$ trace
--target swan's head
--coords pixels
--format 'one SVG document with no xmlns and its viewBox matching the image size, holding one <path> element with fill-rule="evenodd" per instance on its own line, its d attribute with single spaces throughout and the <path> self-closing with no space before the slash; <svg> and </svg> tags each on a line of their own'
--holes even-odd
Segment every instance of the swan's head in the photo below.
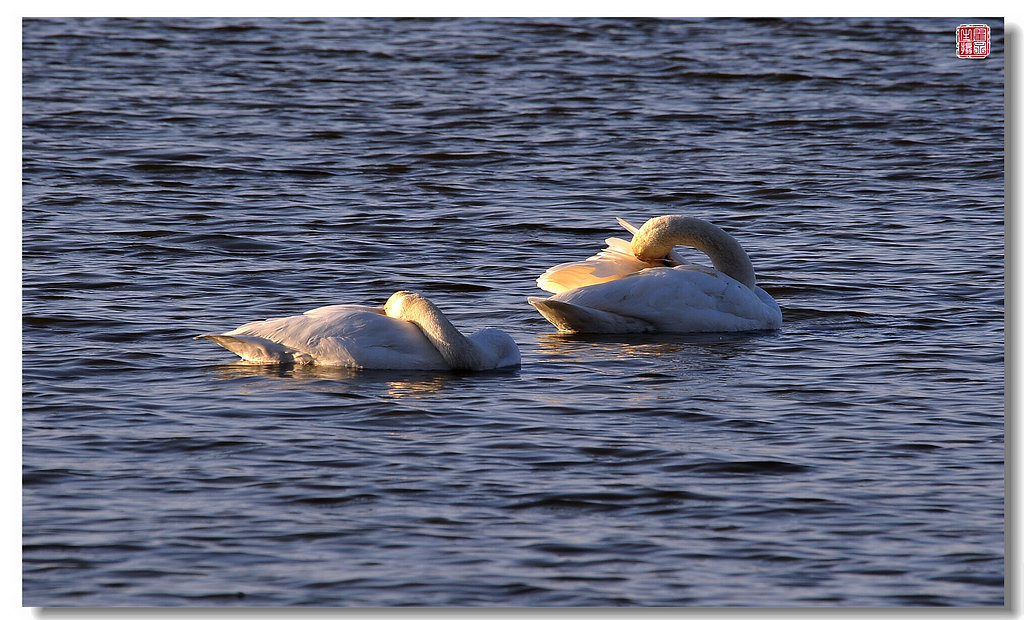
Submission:
<svg viewBox="0 0 1024 620">
<path fill-rule="evenodd" d="M 420 313 L 426 309 L 431 309 L 436 310 L 432 303 L 424 297 L 416 293 L 407 291 L 398 291 L 391 296 L 385 304 L 384 309 L 385 315 L 394 318 L 405 318 Z"/>
<path fill-rule="evenodd" d="M 672 229 L 679 227 L 679 220 L 684 216 L 660 216 L 648 220 L 635 232 L 631 244 L 631 248 L 635 256 L 640 260 L 648 262 L 658 262 L 666 257 L 677 243 Z"/>
</svg>

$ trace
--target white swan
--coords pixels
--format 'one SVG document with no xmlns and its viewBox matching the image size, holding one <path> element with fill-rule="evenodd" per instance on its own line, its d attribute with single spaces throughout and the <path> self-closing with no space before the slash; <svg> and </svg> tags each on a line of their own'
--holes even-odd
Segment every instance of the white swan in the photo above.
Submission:
<svg viewBox="0 0 1024 620">
<path fill-rule="evenodd" d="M 462 370 L 481 371 L 520 365 L 520 352 L 514 340 L 500 329 L 484 328 L 468 338 L 459 332 L 432 302 L 416 293 L 400 291 L 393 294 L 382 308 L 350 305 L 332 305 L 311 310 L 301 315 L 250 322 L 234 330 L 219 334 L 203 334 L 195 338 L 208 338 L 237 354 L 245 361 L 263 363 L 287 363 L 379 369 Z"/>
<path fill-rule="evenodd" d="M 620 219 L 620 223 L 634 235 L 631 243 L 615 238 L 607 239 L 608 247 L 587 260 L 562 264 L 548 269 L 537 281 L 541 288 L 556 295 L 549 298 L 532 297 L 527 299 L 545 318 L 562 331 L 588 333 L 679 332 L 721 332 L 771 330 L 781 327 L 782 313 L 776 301 L 756 284 L 754 269 L 747 254 L 735 239 L 715 225 L 693 217 L 669 215 L 650 219 L 639 229 Z M 688 263 L 672 247 L 676 245 L 692 246 L 708 255 L 715 269 Z"/>
</svg>

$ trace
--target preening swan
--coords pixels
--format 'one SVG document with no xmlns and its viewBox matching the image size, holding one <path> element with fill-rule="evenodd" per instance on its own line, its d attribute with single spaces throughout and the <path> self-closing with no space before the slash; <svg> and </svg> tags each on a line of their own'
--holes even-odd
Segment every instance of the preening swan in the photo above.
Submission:
<svg viewBox="0 0 1024 620">
<path fill-rule="evenodd" d="M 195 337 L 210 339 L 240 356 L 245 361 L 261 363 L 289 363 L 376 369 L 462 370 L 477 371 L 516 366 L 520 365 L 520 352 L 514 340 L 502 330 L 485 328 L 468 337 L 461 334 L 433 303 L 416 293 L 400 291 L 393 294 L 382 308 L 350 305 L 332 305 L 311 310 L 301 315 L 250 322 L 234 330 L 219 334 L 205 334 Z"/>
<path fill-rule="evenodd" d="M 718 226 L 693 217 L 670 215 L 650 219 L 639 229 L 619 218 L 618 222 L 634 235 L 631 243 L 615 238 L 606 239 L 608 247 L 587 260 L 562 264 L 548 269 L 537 281 L 541 288 L 556 295 L 549 298 L 532 297 L 528 300 L 545 318 L 562 331 L 586 333 L 677 332 L 723 332 L 779 329 L 782 321 L 781 311 L 774 299 L 758 286 L 750 259 L 738 242 Z M 712 260 L 713 268 L 687 263 L 672 246 L 686 244 L 703 252 Z"/>
</svg>

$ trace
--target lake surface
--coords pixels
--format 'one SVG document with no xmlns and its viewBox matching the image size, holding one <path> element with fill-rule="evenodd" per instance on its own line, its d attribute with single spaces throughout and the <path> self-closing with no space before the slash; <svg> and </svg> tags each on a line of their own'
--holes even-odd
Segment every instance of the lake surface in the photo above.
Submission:
<svg viewBox="0 0 1024 620">
<path fill-rule="evenodd" d="M 1004 601 L 1004 315 L 1003 24 L 990 20 L 993 54 L 982 60 L 955 57 L 956 19 L 598 20 L 47 19 L 23 21 L 23 601 L 26 606 L 583 606 L 1001 606 Z M 784 309 L 783 329 L 760 335 L 561 336 L 527 302 L 545 268 L 594 255 L 618 229 L 615 215 L 637 223 L 671 212 L 702 217 L 727 229 L 750 253 L 760 283 Z M 196 335 L 335 303 L 380 304 L 400 288 L 425 293 L 464 332 L 500 326 L 520 343 L 522 368 L 483 375 L 250 366 Z"/>
</svg>

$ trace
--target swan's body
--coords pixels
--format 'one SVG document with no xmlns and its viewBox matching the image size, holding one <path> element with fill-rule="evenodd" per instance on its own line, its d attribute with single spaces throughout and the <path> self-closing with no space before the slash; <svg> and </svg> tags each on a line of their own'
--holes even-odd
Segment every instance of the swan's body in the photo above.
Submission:
<svg viewBox="0 0 1024 620">
<path fill-rule="evenodd" d="M 556 295 L 546 299 L 534 297 L 529 300 L 551 323 L 563 331 L 585 333 L 673 332 L 721 332 L 771 330 L 781 326 L 782 312 L 775 300 L 756 284 L 754 269 L 746 253 L 734 239 L 717 226 L 696 218 L 680 216 L 665 216 L 651 219 L 639 229 L 619 219 L 621 224 L 634 234 L 632 243 L 610 237 L 608 246 L 597 255 L 583 261 L 562 264 L 551 268 L 538 279 L 539 287 Z M 715 269 L 688 263 L 672 248 L 676 245 L 688 245 L 702 251 L 710 257 Z"/>
<path fill-rule="evenodd" d="M 519 349 L 511 337 L 501 330 L 486 328 L 467 338 L 456 329 L 433 303 L 418 294 L 400 291 L 392 295 L 383 308 L 348 305 L 331 305 L 311 310 L 301 315 L 250 322 L 234 330 L 220 334 L 204 334 L 198 337 L 212 340 L 250 362 L 275 364 L 286 363 L 377 369 L 463 370 L 487 370 L 520 365 Z"/>
</svg>

